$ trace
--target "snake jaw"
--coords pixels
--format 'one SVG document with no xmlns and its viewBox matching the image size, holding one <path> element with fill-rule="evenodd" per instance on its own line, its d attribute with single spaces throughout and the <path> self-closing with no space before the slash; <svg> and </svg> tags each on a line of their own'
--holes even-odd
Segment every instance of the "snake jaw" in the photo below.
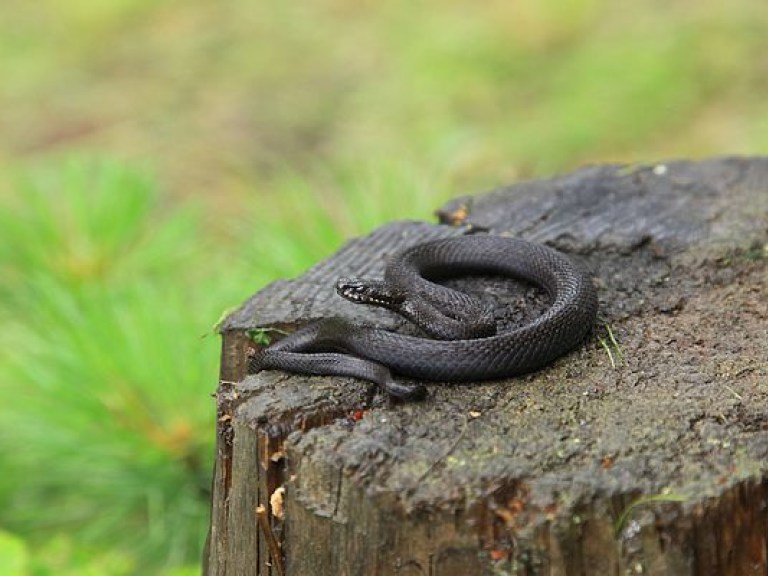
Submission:
<svg viewBox="0 0 768 576">
<path fill-rule="evenodd" d="M 361 278 L 340 278 L 336 284 L 336 291 L 342 297 L 352 302 L 378 306 L 393 309 L 399 306 L 404 297 L 393 290 L 381 280 L 377 280 Z"/>
</svg>

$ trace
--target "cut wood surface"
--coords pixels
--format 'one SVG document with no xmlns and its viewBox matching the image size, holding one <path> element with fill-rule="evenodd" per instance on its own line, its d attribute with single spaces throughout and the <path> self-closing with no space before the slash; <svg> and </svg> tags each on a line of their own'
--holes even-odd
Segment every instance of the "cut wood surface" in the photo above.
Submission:
<svg viewBox="0 0 768 576">
<path fill-rule="evenodd" d="M 218 439 L 211 526 L 205 562 L 208 575 L 297 575 L 652 574 L 768 574 L 768 158 L 725 158 L 698 162 L 678 161 L 645 166 L 603 166 L 586 168 L 560 178 L 522 183 L 482 195 L 457 199 L 438 211 L 439 223 L 395 222 L 345 245 L 336 255 L 294 280 L 276 282 L 253 296 L 223 323 L 222 370 L 218 395 Z M 336 296 L 334 286 L 337 276 L 380 275 L 389 254 L 432 238 L 483 232 L 515 236 L 553 246 L 584 262 L 593 271 L 600 298 L 599 322 L 586 344 L 539 372 L 507 380 L 466 384 L 427 383 L 429 397 L 419 403 L 396 403 L 366 382 L 347 378 L 309 377 L 278 372 L 248 373 L 249 358 L 263 334 L 275 337 L 310 320 L 334 315 L 396 330 L 413 330 L 388 311 L 357 306 Z M 522 322 L 542 311 L 545 301 L 537 289 L 494 277 L 456 280 L 455 285 L 508 309 L 501 322 Z"/>
</svg>

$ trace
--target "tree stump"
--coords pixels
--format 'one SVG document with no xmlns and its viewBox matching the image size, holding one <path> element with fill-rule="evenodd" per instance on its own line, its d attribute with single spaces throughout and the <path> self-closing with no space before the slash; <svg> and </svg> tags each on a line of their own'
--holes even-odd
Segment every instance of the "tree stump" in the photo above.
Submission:
<svg viewBox="0 0 768 576">
<path fill-rule="evenodd" d="M 341 575 L 610 574 L 742 575 L 768 572 L 768 158 L 724 158 L 643 166 L 593 166 L 556 179 L 521 183 L 480 196 L 457 199 L 438 211 L 439 223 L 397 222 L 346 244 L 338 253 L 295 280 L 275 282 L 251 298 L 224 322 L 213 504 L 205 573 L 212 575 Z M 348 378 L 308 377 L 278 372 L 248 373 L 248 359 L 266 329 L 290 330 L 308 320 L 335 315 L 397 330 L 408 329 L 388 311 L 358 307 L 334 295 L 336 277 L 381 274 L 387 255 L 425 240 L 480 231 L 517 236 L 556 247 L 591 266 L 600 297 L 600 317 L 593 336 L 580 348 L 537 373 L 501 381 L 457 385 L 428 383 L 429 396 L 420 403 L 395 403 L 367 383 Z M 511 322 L 539 312 L 544 303 L 538 290 L 509 280 L 468 278 L 456 281 L 460 287 L 509 305 Z"/>
</svg>

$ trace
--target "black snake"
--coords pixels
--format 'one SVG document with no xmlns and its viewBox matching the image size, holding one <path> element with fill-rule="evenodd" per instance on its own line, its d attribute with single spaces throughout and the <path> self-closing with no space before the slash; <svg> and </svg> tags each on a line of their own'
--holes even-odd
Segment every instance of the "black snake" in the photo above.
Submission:
<svg viewBox="0 0 768 576">
<path fill-rule="evenodd" d="M 597 310 L 597 296 L 589 275 L 562 253 L 550 248 L 514 238 L 488 235 L 473 235 L 427 242 L 399 252 L 388 262 L 383 280 L 339 279 L 336 288 L 338 293 L 351 301 L 386 307 L 399 313 L 417 324 L 429 337 L 410 336 L 383 329 L 357 325 L 334 317 L 312 322 L 260 352 L 254 360 L 260 369 L 279 369 L 306 374 L 352 376 L 374 382 L 394 396 L 408 399 L 424 396 L 425 390 L 421 384 L 406 384 L 394 381 L 392 373 L 414 378 L 438 381 L 470 381 L 502 378 L 536 370 L 577 346 L 593 326 Z M 551 302 L 547 310 L 531 322 L 513 330 L 497 333 L 494 315 L 470 295 L 437 284 L 435 280 L 472 274 L 490 274 L 513 277 L 534 283 L 545 290 Z"/>
</svg>

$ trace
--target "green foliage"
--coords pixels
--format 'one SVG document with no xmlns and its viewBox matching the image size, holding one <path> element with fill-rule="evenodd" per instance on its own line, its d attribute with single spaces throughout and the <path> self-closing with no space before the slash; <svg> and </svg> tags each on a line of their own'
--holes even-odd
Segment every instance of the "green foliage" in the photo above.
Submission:
<svg viewBox="0 0 768 576">
<path fill-rule="evenodd" d="M 24 542 L 19 538 L 7 532 L 0 531 L 0 574 L 7 576 L 24 576 L 28 573 L 29 559 L 29 552 Z"/>
<path fill-rule="evenodd" d="M 113 576 L 128 576 L 137 573 L 137 564 L 134 558 L 122 551 L 114 549 L 105 549 L 79 544 L 70 536 L 63 534 L 59 534 L 38 545 L 34 559 L 31 563 L 31 570 L 27 573 L 33 576 L 100 576 L 106 574 Z"/>
<path fill-rule="evenodd" d="M 11 470 L 0 522 L 22 533 L 65 532 L 83 542 L 141 552 L 142 562 L 179 564 L 198 555 L 206 526 L 211 465 L 213 417 L 210 395 L 216 384 L 217 347 L 214 341 L 200 339 L 221 302 L 195 266 L 207 250 L 194 239 L 195 224 L 188 214 L 178 213 L 159 217 L 155 186 L 146 178 L 113 163 L 77 159 L 25 176 L 23 202 L 7 203 L 0 211 L 0 224 L 7 234 L 0 265 L 6 291 L 0 307 L 5 329 L 0 337 L 0 364 L 6 377 L 0 383 L 0 446 L 4 470 Z"/>
<path fill-rule="evenodd" d="M 17 178 L 14 187 L 16 194 L 4 202 L 8 205 L 0 212 L 0 226 L 4 231 L 4 241 L 0 246 L 0 261 L 9 292 L 6 296 L 23 297 L 25 284 L 37 282 L 43 276 L 68 288 L 92 285 L 119 285 L 134 276 L 157 276 L 185 257 L 185 240 L 190 239 L 194 223 L 190 214 L 178 213 L 171 219 L 157 220 L 153 210 L 157 201 L 154 183 L 143 174 L 127 170 L 114 161 L 103 160 L 96 162 L 83 156 L 75 156 L 47 167 L 25 172 Z"/>
</svg>

